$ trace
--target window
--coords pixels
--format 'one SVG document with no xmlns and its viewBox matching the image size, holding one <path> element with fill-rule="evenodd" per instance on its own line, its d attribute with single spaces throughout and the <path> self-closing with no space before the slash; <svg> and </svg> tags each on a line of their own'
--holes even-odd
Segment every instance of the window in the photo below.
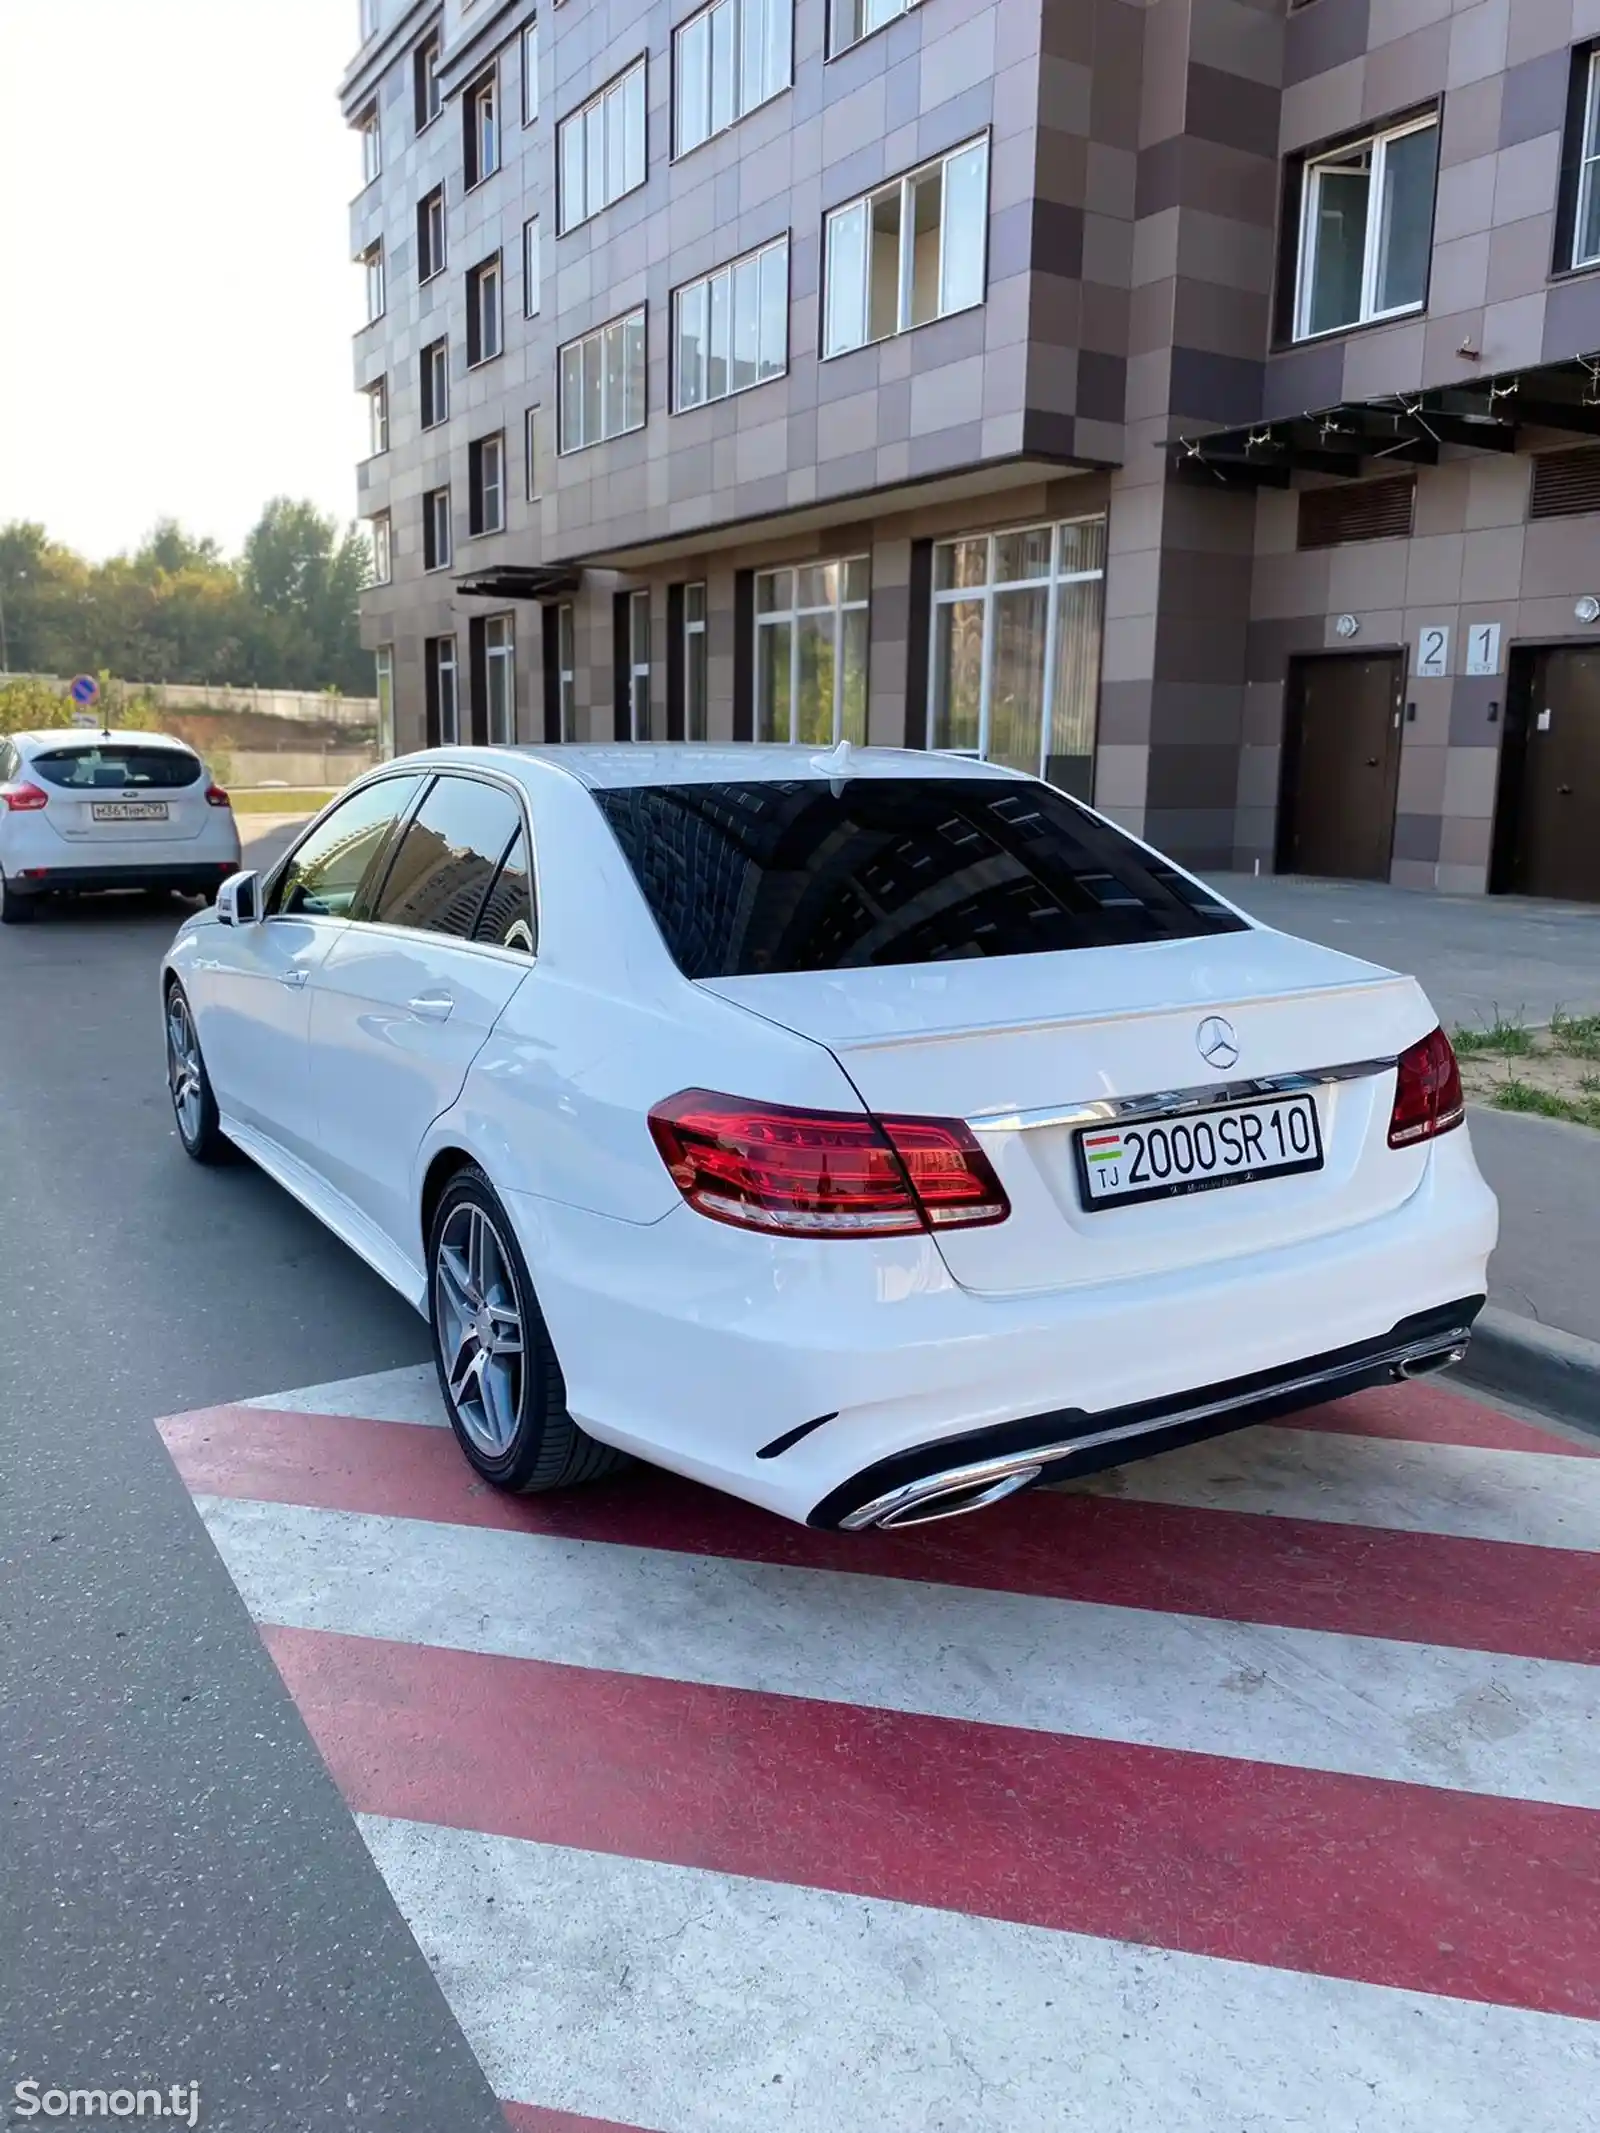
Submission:
<svg viewBox="0 0 1600 2133">
<path fill-rule="evenodd" d="M 372 540 L 373 584 L 386 585 L 392 581 L 392 525 L 390 513 L 384 512 L 375 515 L 371 520 Z"/>
<path fill-rule="evenodd" d="M 782 375 L 787 367 L 788 323 L 788 236 L 674 292 L 675 406 L 681 412 L 723 398 Z"/>
<path fill-rule="evenodd" d="M 467 296 L 468 366 L 472 367 L 498 357 L 502 350 L 502 329 L 500 255 L 496 254 L 468 271 Z"/>
<path fill-rule="evenodd" d="M 361 256 L 360 263 L 363 269 L 366 312 L 366 323 L 371 324 L 383 316 L 386 304 L 385 272 L 383 247 L 381 241 L 369 247 Z"/>
<path fill-rule="evenodd" d="M 1106 524 L 1099 518 L 938 543 L 934 550 L 928 746 L 968 754 L 1061 782 L 1087 797 L 1092 778 L 1104 594 Z"/>
<path fill-rule="evenodd" d="M 646 173 L 646 61 L 642 56 L 629 70 L 563 121 L 559 129 L 559 231 L 564 234 L 644 182 Z"/>
<path fill-rule="evenodd" d="M 540 307 L 541 260 L 540 239 L 540 218 L 536 215 L 525 222 L 523 244 L 524 290 L 524 316 L 531 318 L 538 314 Z"/>
<path fill-rule="evenodd" d="M 858 745 L 866 741 L 869 563 L 865 556 L 758 573 L 755 580 L 756 738 L 760 741 L 831 747 L 843 737 Z"/>
<path fill-rule="evenodd" d="M 375 923 L 435 933 L 463 941 L 472 938 L 492 883 L 522 827 L 520 809 L 510 793 L 497 786 L 463 776 L 444 775 L 435 781 L 400 840 L 372 916 Z"/>
<path fill-rule="evenodd" d="M 456 641 L 453 635 L 425 640 L 425 679 L 428 703 L 428 730 L 431 745 L 446 746 L 456 745 L 460 739 L 459 682 Z"/>
<path fill-rule="evenodd" d="M 827 218 L 824 311 L 826 356 L 834 356 L 984 302 L 989 145 L 986 138 L 966 144 L 877 191 L 832 212 Z"/>
<path fill-rule="evenodd" d="M 375 654 L 375 686 L 378 704 L 378 748 L 380 760 L 391 760 L 395 753 L 395 703 L 393 646 L 379 647 Z"/>
<path fill-rule="evenodd" d="M 789 86 L 792 78 L 792 25 L 794 0 L 717 0 L 681 26 L 674 35 L 675 155 L 686 153 Z"/>
<path fill-rule="evenodd" d="M 568 454 L 645 425 L 645 312 L 642 308 L 566 345 L 560 350 L 558 377 L 559 451 Z"/>
<path fill-rule="evenodd" d="M 426 493 L 423 498 L 423 546 L 425 571 L 436 571 L 449 568 L 452 560 L 452 521 L 450 491 L 447 486 Z"/>
<path fill-rule="evenodd" d="M 522 122 L 525 127 L 534 123 L 538 115 L 539 93 L 538 67 L 539 55 L 538 21 L 536 16 L 523 28 L 521 40 L 521 72 Z"/>
<path fill-rule="evenodd" d="M 487 617 L 482 623 L 487 737 L 490 744 L 509 745 L 515 741 L 515 652 L 513 619 L 509 614 Z"/>
<path fill-rule="evenodd" d="M 683 691 L 686 740 L 703 742 L 708 736 L 707 599 L 707 588 L 704 582 L 695 582 L 684 587 Z"/>
<path fill-rule="evenodd" d="M 387 379 L 381 378 L 365 389 L 368 417 L 368 456 L 379 456 L 389 449 L 389 413 Z"/>
<path fill-rule="evenodd" d="M 1296 338 L 1307 338 L 1418 309 L 1425 300 L 1432 230 L 1438 135 L 1436 114 L 1364 140 L 1305 164 L 1294 331 Z"/>
<path fill-rule="evenodd" d="M 268 915 L 345 916 L 357 905 L 359 893 L 377 874 L 394 829 L 423 780 L 417 775 L 386 776 L 353 792 L 310 830 L 290 857 L 271 888 Z M 392 684 L 392 647 L 383 647 L 377 655 L 381 698 L 386 668 Z"/>
<path fill-rule="evenodd" d="M 377 33 L 380 17 L 379 0 L 360 0 L 359 16 L 361 41 L 364 43 Z"/>
<path fill-rule="evenodd" d="M 538 466 L 538 433 L 540 408 L 536 405 L 526 410 L 524 428 L 525 468 L 525 491 L 527 500 L 532 501 L 539 497 L 540 489 Z"/>
<path fill-rule="evenodd" d="M 1600 50 L 1594 50 L 1583 58 L 1581 137 L 1578 150 L 1577 190 L 1570 263 L 1575 268 L 1600 264 Z"/>
<path fill-rule="evenodd" d="M 1246 922 L 1216 903 L 1203 886 L 1051 787 L 987 778 L 816 778 L 793 781 L 614 787 L 593 794 L 633 870 L 676 965 L 690 979 L 931 963 L 1207 936 L 1246 930 Z"/>
<path fill-rule="evenodd" d="M 488 893 L 472 936 L 475 940 L 532 954 L 536 947 L 536 932 L 532 893 L 532 883 L 525 832 L 519 831 Z"/>
<path fill-rule="evenodd" d="M 916 5 L 918 0 L 830 0 L 830 24 L 829 57 L 836 56 Z"/>
<path fill-rule="evenodd" d="M 377 105 L 368 107 L 357 122 L 361 141 L 363 187 L 371 184 L 380 176 L 382 168 L 382 149 L 381 130 Z"/>
<path fill-rule="evenodd" d="M 651 630 L 650 597 L 648 589 L 627 593 L 626 638 L 628 665 L 626 683 L 630 738 L 637 743 L 650 739 L 651 702 Z"/>
<path fill-rule="evenodd" d="M 420 358 L 420 381 L 421 427 L 425 430 L 439 426 L 447 420 L 449 411 L 449 386 L 448 341 L 442 338 L 429 344 L 422 350 Z"/>
<path fill-rule="evenodd" d="M 464 136 L 464 181 L 469 191 L 499 169 L 499 144 L 498 92 L 495 71 L 491 69 L 465 92 L 462 100 Z"/>
<path fill-rule="evenodd" d="M 169 791 L 189 788 L 199 783 L 204 765 L 188 748 L 108 744 L 104 742 L 57 748 L 33 756 L 28 767 L 49 785 L 69 790 L 122 791 Z"/>
<path fill-rule="evenodd" d="M 417 47 L 413 57 L 415 118 L 416 131 L 420 133 L 440 116 L 443 106 L 439 69 L 441 47 L 437 36 L 432 36 Z"/>
<path fill-rule="evenodd" d="M 575 609 L 571 602 L 563 602 L 558 606 L 557 621 L 560 740 L 567 742 L 576 739 L 575 670 Z"/>
<path fill-rule="evenodd" d="M 440 186 L 429 193 L 417 204 L 417 257 L 419 282 L 427 282 L 444 270 L 447 258 L 445 202 L 444 188 Z"/>
<path fill-rule="evenodd" d="M 503 531 L 505 519 L 504 439 L 502 432 L 469 443 L 469 532 L 475 536 Z"/>
</svg>

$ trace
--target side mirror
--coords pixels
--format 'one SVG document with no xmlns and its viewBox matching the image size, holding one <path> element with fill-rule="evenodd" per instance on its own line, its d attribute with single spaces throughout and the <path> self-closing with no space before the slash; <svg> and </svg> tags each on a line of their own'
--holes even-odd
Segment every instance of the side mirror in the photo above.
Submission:
<svg viewBox="0 0 1600 2133">
<path fill-rule="evenodd" d="M 260 921 L 262 914 L 261 879 L 255 870 L 243 870 L 227 878 L 218 889 L 215 908 L 219 923 L 232 926 L 254 925 Z"/>
</svg>

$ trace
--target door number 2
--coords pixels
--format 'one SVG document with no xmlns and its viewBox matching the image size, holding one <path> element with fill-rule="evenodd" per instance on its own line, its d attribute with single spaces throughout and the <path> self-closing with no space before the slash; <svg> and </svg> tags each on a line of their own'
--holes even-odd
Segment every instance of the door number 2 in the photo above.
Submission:
<svg viewBox="0 0 1600 2133">
<path fill-rule="evenodd" d="M 1449 674 L 1450 628 L 1442 626 L 1424 626 L 1419 633 L 1415 671 L 1416 678 L 1443 678 Z"/>
</svg>

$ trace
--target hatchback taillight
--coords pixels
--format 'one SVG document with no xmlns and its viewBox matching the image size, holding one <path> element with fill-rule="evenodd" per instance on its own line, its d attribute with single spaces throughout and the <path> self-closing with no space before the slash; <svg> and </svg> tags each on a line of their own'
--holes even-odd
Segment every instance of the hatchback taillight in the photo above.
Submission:
<svg viewBox="0 0 1600 2133">
<path fill-rule="evenodd" d="M 1437 1136 L 1459 1126 L 1464 1121 L 1465 1105 L 1458 1063 L 1452 1047 L 1441 1027 L 1400 1055 L 1388 1140 L 1391 1148 L 1402 1148 Z"/>
<path fill-rule="evenodd" d="M 231 804 L 228 792 L 213 781 L 208 784 L 205 794 L 206 801 L 211 807 L 226 808 Z"/>
<path fill-rule="evenodd" d="M 772 1233 L 813 1237 L 877 1237 L 998 1223 L 1011 1213 L 1004 1190 L 970 1130 L 960 1121 L 827 1112 L 754 1103 L 702 1090 L 687 1090 L 656 1106 L 649 1115 L 650 1132 L 687 1204 L 714 1220 Z"/>
<path fill-rule="evenodd" d="M 26 781 L 0 782 L 0 801 L 9 812 L 35 811 L 43 809 L 49 805 L 49 793 Z"/>
</svg>

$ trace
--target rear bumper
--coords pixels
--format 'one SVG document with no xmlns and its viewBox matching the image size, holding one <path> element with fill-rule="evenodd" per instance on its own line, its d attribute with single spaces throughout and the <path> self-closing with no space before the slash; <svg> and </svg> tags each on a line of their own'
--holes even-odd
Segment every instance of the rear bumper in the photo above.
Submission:
<svg viewBox="0 0 1600 2133">
<path fill-rule="evenodd" d="M 16 896 L 54 892 L 157 888 L 196 892 L 215 887 L 239 869 L 237 858 L 225 860 L 197 858 L 188 861 L 94 866 L 27 866 L 8 875 L 8 890 Z"/>
</svg>

